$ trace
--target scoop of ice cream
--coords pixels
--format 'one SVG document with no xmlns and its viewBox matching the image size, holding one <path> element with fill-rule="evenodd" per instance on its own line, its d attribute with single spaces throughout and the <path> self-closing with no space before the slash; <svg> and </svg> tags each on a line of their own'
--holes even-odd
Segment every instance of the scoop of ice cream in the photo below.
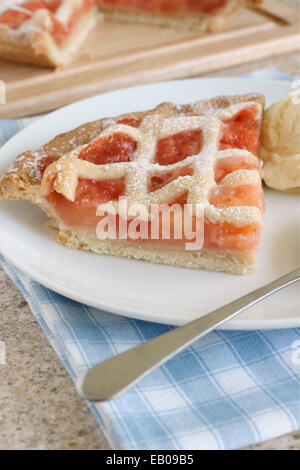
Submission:
<svg viewBox="0 0 300 470">
<path fill-rule="evenodd" d="M 263 176 L 265 183 L 269 186 L 276 189 L 283 190 L 300 187 L 300 92 L 295 92 L 290 94 L 287 98 L 274 104 L 265 112 L 262 129 L 261 150 L 261 157 L 264 161 Z"/>
</svg>

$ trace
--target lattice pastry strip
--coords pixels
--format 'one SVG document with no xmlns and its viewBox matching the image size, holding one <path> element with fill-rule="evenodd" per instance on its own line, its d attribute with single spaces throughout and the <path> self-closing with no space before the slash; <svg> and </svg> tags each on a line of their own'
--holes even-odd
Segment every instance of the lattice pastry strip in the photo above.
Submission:
<svg viewBox="0 0 300 470">
<path fill-rule="evenodd" d="M 45 171 L 40 189 L 40 196 L 48 196 L 53 183 L 53 189 L 71 201 L 75 201 L 78 178 L 92 179 L 96 181 L 124 177 L 126 181 L 126 190 L 125 195 L 129 207 L 135 204 L 143 204 L 148 209 L 151 204 L 170 203 L 183 193 L 188 192 L 187 203 L 204 209 L 207 217 L 211 220 L 220 222 L 225 221 L 239 225 L 246 225 L 250 223 L 259 223 L 261 219 L 261 211 L 256 207 L 243 206 L 239 207 L 216 208 L 208 202 L 210 193 L 217 185 L 229 187 L 260 184 L 260 175 L 258 170 L 237 170 L 229 174 L 217 184 L 215 180 L 214 168 L 218 160 L 228 158 L 234 155 L 242 157 L 257 158 L 246 150 L 233 149 L 219 150 L 219 140 L 222 122 L 233 117 L 246 107 L 255 106 L 259 116 L 260 104 L 251 101 L 246 103 L 233 104 L 229 108 L 210 112 L 205 115 L 197 116 L 181 116 L 165 118 L 155 114 L 145 117 L 138 128 L 123 124 L 114 124 L 106 128 L 89 144 L 78 148 L 51 164 Z M 122 133 L 134 140 L 137 146 L 131 161 L 98 165 L 78 158 L 83 148 L 100 139 L 110 137 L 117 133 Z M 176 163 L 168 165 L 159 165 L 155 160 L 158 140 L 191 130 L 202 130 L 203 146 L 198 154 L 190 156 Z M 148 187 L 149 177 L 163 174 L 176 169 L 186 167 L 191 168 L 194 174 L 179 177 L 157 190 L 150 192 Z M 118 210 L 118 202 L 111 202 L 111 206 Z"/>
</svg>

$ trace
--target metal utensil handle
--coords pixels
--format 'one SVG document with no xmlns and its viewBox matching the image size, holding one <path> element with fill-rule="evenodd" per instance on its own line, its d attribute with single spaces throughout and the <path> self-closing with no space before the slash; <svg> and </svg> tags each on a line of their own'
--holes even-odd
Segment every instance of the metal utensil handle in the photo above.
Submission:
<svg viewBox="0 0 300 470">
<path fill-rule="evenodd" d="M 300 276 L 300 270 L 298 269 L 214 311 L 183 326 L 177 328 L 109 359 L 93 367 L 86 372 L 78 387 L 80 393 L 91 400 L 101 401 L 110 399 L 123 392 L 148 373 L 196 340 L 255 304 L 279 290 L 299 280 Z"/>
</svg>

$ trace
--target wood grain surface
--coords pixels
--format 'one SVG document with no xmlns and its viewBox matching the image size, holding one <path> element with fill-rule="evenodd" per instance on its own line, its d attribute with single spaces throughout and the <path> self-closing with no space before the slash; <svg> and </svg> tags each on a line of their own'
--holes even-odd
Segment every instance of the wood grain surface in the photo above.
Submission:
<svg viewBox="0 0 300 470">
<path fill-rule="evenodd" d="M 87 39 L 72 64 L 62 69 L 52 70 L 0 61 L 0 79 L 5 81 L 7 88 L 7 104 L 0 107 L 0 118 L 13 118 L 46 112 L 92 95 L 116 89 L 163 80 L 194 76 L 227 67 L 265 58 L 297 49 L 300 40 L 299 19 L 297 12 L 278 0 L 267 0 L 259 9 L 242 9 L 230 18 L 222 31 L 212 34 L 203 34 L 142 25 L 111 23 L 107 22 L 99 23 Z"/>
</svg>

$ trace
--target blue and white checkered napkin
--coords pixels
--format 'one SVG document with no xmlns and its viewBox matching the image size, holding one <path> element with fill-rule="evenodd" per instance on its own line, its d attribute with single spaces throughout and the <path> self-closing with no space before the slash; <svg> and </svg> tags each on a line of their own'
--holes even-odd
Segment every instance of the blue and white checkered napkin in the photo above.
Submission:
<svg viewBox="0 0 300 470">
<path fill-rule="evenodd" d="M 124 395 L 110 402 L 98 404 L 89 403 L 90 408 L 114 449 L 236 449 L 300 429 L 300 366 L 293 361 L 293 345 L 300 337 L 300 328 L 277 331 L 215 331 L 191 346 L 144 379 Z M 90 366 L 169 330 L 169 326 L 133 320 L 94 309 L 67 299 L 39 285 L 0 258 L 0 262 L 25 297 L 47 337 L 73 379 Z M 0 142 L 6 140 L 30 121 L 26 120 L 0 122 Z M 262 77 L 290 79 L 275 69 L 257 72 Z"/>
</svg>

